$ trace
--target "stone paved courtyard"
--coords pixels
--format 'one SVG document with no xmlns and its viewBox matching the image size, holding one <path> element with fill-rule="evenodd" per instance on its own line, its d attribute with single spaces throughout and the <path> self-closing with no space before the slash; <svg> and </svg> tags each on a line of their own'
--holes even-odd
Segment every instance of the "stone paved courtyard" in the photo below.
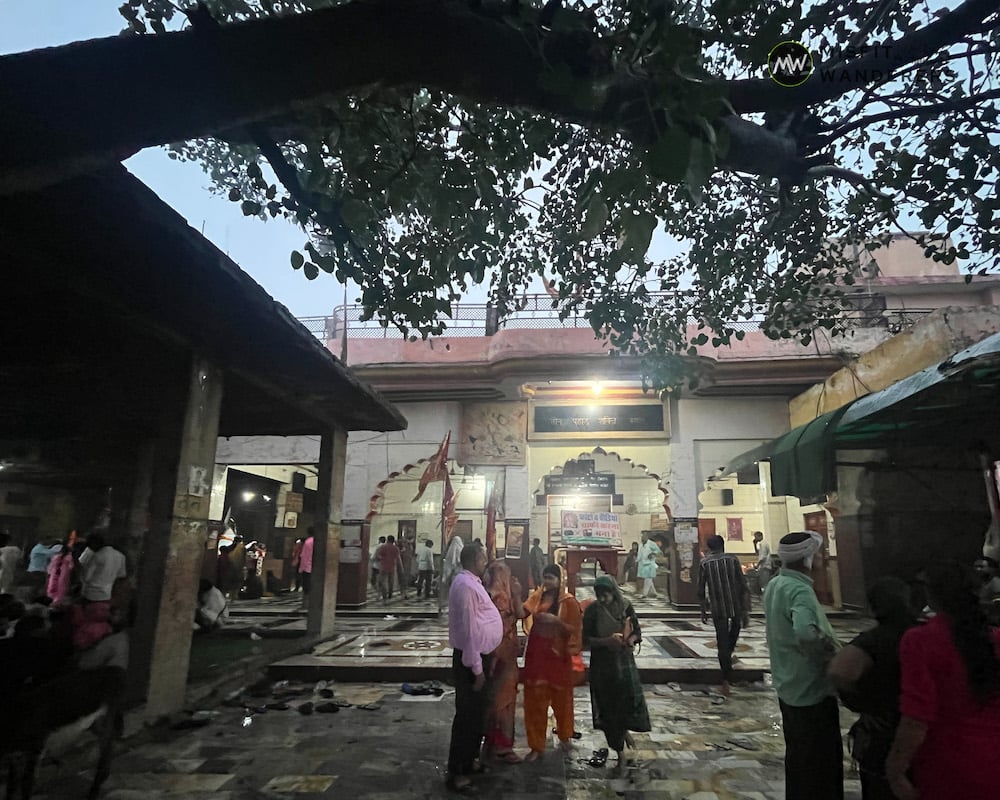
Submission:
<svg viewBox="0 0 1000 800">
<path fill-rule="evenodd" d="M 111 777 L 102 795 L 107 800 L 158 800 L 162 798 L 215 798 L 219 800 L 310 800 L 322 798 L 380 800 L 455 796 L 444 790 L 443 776 L 453 703 L 450 690 L 440 698 L 403 696 L 397 684 L 333 684 L 334 700 L 353 704 L 334 713 L 300 714 L 300 704 L 330 702 L 306 686 L 301 695 L 285 699 L 287 710 L 248 711 L 241 707 L 222 707 L 202 728 L 148 731 L 120 744 Z M 606 742 L 591 729 L 588 688 L 576 690 L 577 728 L 582 736 L 568 759 L 551 749 L 542 761 L 528 765 L 495 765 L 492 772 L 478 781 L 479 797 L 495 800 L 525 800 L 529 798 L 581 800 L 714 800 L 783 798 L 782 743 L 779 712 L 773 691 L 763 683 L 737 687 L 727 701 L 698 685 L 652 685 L 645 687 L 654 731 L 636 735 L 636 747 L 622 776 L 614 775 L 614 757 L 604 769 L 583 763 Z M 80 772 L 77 758 L 70 763 L 44 766 L 39 798 L 62 800 L 83 796 L 88 772 Z M 847 763 L 847 799 L 861 798 L 855 776 Z M 250 706 L 275 702 L 275 697 L 248 698 Z M 518 723 L 519 747 L 524 753 L 523 724 Z M 852 718 L 846 712 L 841 719 L 845 731 Z"/>
</svg>

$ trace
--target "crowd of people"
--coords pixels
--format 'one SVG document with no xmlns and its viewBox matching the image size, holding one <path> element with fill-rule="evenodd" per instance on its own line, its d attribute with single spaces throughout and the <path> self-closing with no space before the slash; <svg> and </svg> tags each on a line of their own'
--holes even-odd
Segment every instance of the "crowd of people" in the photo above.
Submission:
<svg viewBox="0 0 1000 800">
<path fill-rule="evenodd" d="M 126 631 L 132 619 L 131 587 L 127 576 L 125 555 L 106 541 L 102 532 L 93 530 L 84 538 L 72 533 L 64 540 L 41 541 L 33 546 L 26 557 L 7 532 L 0 533 L 0 662 L 0 693 L 10 698 L 79 669 L 106 667 L 126 668 L 128 661 L 128 639 Z"/>
<path fill-rule="evenodd" d="M 810 571 L 824 541 L 820 534 L 803 530 L 783 536 L 773 557 L 766 544 L 757 551 L 758 584 L 750 582 L 737 556 L 726 554 L 722 537 L 710 537 L 698 573 L 703 622 L 711 619 L 716 632 L 723 695 L 731 691 L 733 653 L 741 631 L 749 622 L 753 590 L 761 588 L 772 677 L 782 721 L 787 800 L 841 800 L 844 796 L 844 744 L 840 728 L 841 705 L 859 714 L 847 737 L 849 754 L 857 766 L 864 800 L 958 797 L 981 800 L 1000 796 L 1000 631 L 992 625 L 1000 598 L 1000 571 L 990 558 L 977 559 L 974 572 L 953 562 L 940 561 L 922 573 L 916 587 L 892 576 L 875 581 L 868 593 L 870 611 L 877 624 L 848 643 L 840 643 L 816 595 Z M 633 733 L 652 729 L 632 650 L 643 638 L 637 613 L 613 577 L 605 574 L 594 581 L 595 600 L 582 605 L 564 588 L 562 568 L 552 563 L 537 567 L 537 557 L 528 551 L 533 590 L 526 595 L 504 561 L 489 562 L 481 545 L 463 545 L 449 595 L 449 636 L 452 647 L 456 700 L 446 782 L 451 791 L 470 794 L 487 758 L 514 764 L 544 757 L 551 709 L 560 749 L 570 750 L 575 733 L 573 689 L 583 682 L 580 650 L 590 649 L 589 681 L 593 729 L 603 731 L 608 745 L 587 762 L 600 767 L 611 750 L 621 766 Z M 526 755 L 515 751 L 515 722 L 519 684 L 523 690 Z M 644 542 L 633 548 L 624 569 L 625 579 L 640 579 Z M 518 623 L 527 635 L 522 668 L 518 666 Z"/>
<path fill-rule="evenodd" d="M 604 732 L 609 748 L 617 754 L 619 767 L 624 765 L 624 749 L 633 745 L 631 731 L 650 731 L 649 717 L 632 650 L 642 640 L 639 619 L 611 576 L 602 576 L 595 582 L 595 600 L 584 608 L 564 586 L 562 567 L 549 563 L 537 570 L 532 566 L 534 588 L 525 598 L 520 584 L 503 561 L 489 562 L 485 550 L 474 541 L 460 550 L 460 569 L 451 580 L 449 592 L 449 638 L 453 651 L 452 669 L 456 695 L 447 769 L 447 787 L 454 792 L 473 793 L 475 776 L 485 770 L 484 757 L 514 764 L 543 758 L 548 740 L 549 709 L 554 714 L 560 750 L 571 750 L 576 733 L 573 689 L 585 681 L 581 653 L 585 647 L 591 649 L 590 682 L 593 727 Z M 523 709 L 527 752 L 523 757 L 515 751 L 515 717 L 519 683 L 523 688 Z M 518 621 L 527 635 L 523 668 L 518 666 Z"/>
</svg>

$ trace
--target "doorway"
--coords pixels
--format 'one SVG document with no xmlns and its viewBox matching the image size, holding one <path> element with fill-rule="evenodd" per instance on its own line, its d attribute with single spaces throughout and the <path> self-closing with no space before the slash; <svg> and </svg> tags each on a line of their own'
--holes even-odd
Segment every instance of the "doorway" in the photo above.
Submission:
<svg viewBox="0 0 1000 800">
<path fill-rule="evenodd" d="M 805 530 L 813 531 L 820 534 L 823 539 L 823 545 L 815 557 L 811 574 L 814 581 L 814 588 L 818 599 L 822 604 L 833 605 L 834 600 L 829 568 L 830 556 L 827 523 L 827 516 L 825 511 L 820 511 L 803 514 Z"/>
</svg>

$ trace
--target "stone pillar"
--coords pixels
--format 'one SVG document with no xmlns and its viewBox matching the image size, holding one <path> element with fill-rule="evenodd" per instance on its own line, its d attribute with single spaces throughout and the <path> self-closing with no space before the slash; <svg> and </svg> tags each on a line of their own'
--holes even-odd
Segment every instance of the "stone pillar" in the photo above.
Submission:
<svg viewBox="0 0 1000 800">
<path fill-rule="evenodd" d="M 156 591 L 159 597 L 149 598 L 156 606 L 154 616 L 139 622 L 151 628 L 149 674 L 146 696 L 146 718 L 151 721 L 181 709 L 184 705 L 189 665 L 192 627 L 197 601 L 197 590 L 206 539 L 215 453 L 223 386 L 223 372 L 201 356 L 193 359 L 174 480 L 174 493 L 169 525 L 156 525 L 154 534 L 166 535 L 165 547 L 151 548 L 148 555 L 161 563 L 146 563 L 144 573 L 150 576 L 159 566 L 160 585 L 139 586 L 139 592 Z"/>
<path fill-rule="evenodd" d="M 316 506 L 314 538 L 313 568 L 308 608 L 307 631 L 311 636 L 328 637 L 334 633 L 340 550 L 340 522 L 342 518 L 346 464 L 347 432 L 339 428 L 323 434 L 321 441 Z"/>
</svg>

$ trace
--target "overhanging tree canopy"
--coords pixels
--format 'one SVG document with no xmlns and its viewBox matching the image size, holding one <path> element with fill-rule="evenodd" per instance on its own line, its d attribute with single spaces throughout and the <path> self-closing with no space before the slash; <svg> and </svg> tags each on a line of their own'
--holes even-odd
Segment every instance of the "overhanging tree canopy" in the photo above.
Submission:
<svg viewBox="0 0 1000 800">
<path fill-rule="evenodd" d="M 292 265 L 314 278 L 323 270 L 358 283 L 368 312 L 420 334 L 439 332 L 454 294 L 490 276 L 492 300 L 503 310 L 514 308 L 533 274 L 553 277 L 561 313 L 581 313 L 622 352 L 661 357 L 684 353 L 691 344 L 740 336 L 739 320 L 764 312 L 769 333 L 808 340 L 817 323 L 835 327 L 841 288 L 852 280 L 851 243 L 871 247 L 910 210 L 931 234 L 921 239 L 936 256 L 982 271 L 1000 267 L 995 184 L 999 165 L 997 62 L 1000 39 L 996 0 L 954 0 L 951 10 L 929 8 L 924 0 L 833 0 L 810 2 L 631 0 L 531 4 L 485 0 L 214 0 L 183 16 L 172 0 L 129 0 L 121 9 L 134 35 L 0 58 L 0 192 L 22 191 L 165 142 L 178 157 L 202 162 L 217 187 L 251 215 L 293 217 L 314 236 L 304 254 L 292 253 Z M 818 66 L 803 84 L 788 89 L 767 77 L 768 52 L 784 39 L 807 43 Z M 682 256 L 650 258 L 650 241 L 656 231 L 686 243 Z M 678 380 L 671 359 L 649 358 L 646 378 L 658 387 Z"/>
</svg>

